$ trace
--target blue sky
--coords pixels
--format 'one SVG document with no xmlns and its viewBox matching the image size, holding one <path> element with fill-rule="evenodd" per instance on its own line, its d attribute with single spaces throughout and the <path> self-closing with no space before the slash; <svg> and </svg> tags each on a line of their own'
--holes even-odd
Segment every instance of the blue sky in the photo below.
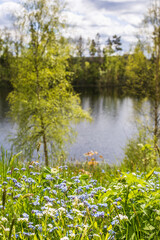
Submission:
<svg viewBox="0 0 160 240">
<path fill-rule="evenodd" d="M 65 13 L 67 17 L 67 20 L 70 25 L 67 35 L 77 39 L 80 35 L 87 41 L 88 38 L 93 39 L 98 32 L 101 37 L 101 42 L 103 46 L 108 37 L 116 34 L 122 38 L 123 46 L 125 51 L 129 49 L 130 44 L 136 43 L 136 34 L 138 30 L 138 27 L 142 20 L 145 13 L 146 13 L 149 6 L 150 0 L 66 0 L 67 5 Z M 11 22 L 10 13 L 14 13 L 17 8 L 20 11 L 18 0 L 0 0 L 0 27 L 6 26 L 9 27 Z"/>
</svg>

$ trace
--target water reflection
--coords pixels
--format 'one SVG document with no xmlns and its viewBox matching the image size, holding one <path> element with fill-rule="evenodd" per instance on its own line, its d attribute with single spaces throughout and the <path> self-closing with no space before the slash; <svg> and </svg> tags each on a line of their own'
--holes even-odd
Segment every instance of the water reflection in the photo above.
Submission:
<svg viewBox="0 0 160 240">
<path fill-rule="evenodd" d="M 125 96 L 117 91 L 111 91 L 107 90 L 99 92 L 92 89 L 88 90 L 80 92 L 81 102 L 83 109 L 90 109 L 93 120 L 91 123 L 85 121 L 80 123 L 75 126 L 75 128 L 78 133 L 77 139 L 75 143 L 71 146 L 70 151 L 69 158 L 81 160 L 81 159 L 85 159 L 83 155 L 86 152 L 91 151 L 89 150 L 97 151 L 104 156 L 105 160 L 110 163 L 116 163 L 120 161 L 123 157 L 123 149 L 127 141 L 136 131 L 136 126 L 135 122 L 139 109 L 144 110 L 145 106 L 150 107 L 149 101 L 141 102 L 139 100 L 129 97 Z M 6 114 L 9 109 L 7 103 L 5 99 L 7 97 L 8 91 L 0 90 L 0 145 L 4 145 L 5 149 L 10 149 L 10 145 L 8 141 L 7 137 L 9 133 L 14 131 L 14 127 L 9 121 Z M 134 107 L 139 105 L 139 108 Z"/>
<path fill-rule="evenodd" d="M 117 92 L 104 91 L 100 93 L 93 91 L 88 91 L 81 94 L 82 105 L 83 109 L 91 109 L 91 114 L 94 122 L 90 123 L 84 122 L 79 124 L 75 127 L 78 133 L 77 142 L 71 147 L 70 156 L 79 159 L 84 159 L 83 153 L 92 150 L 97 151 L 104 156 L 105 159 L 110 163 L 115 163 L 123 158 L 123 147 L 125 146 L 127 139 L 131 137 L 136 131 L 136 128 L 134 122 L 135 120 L 133 104 L 133 99 L 129 97 L 119 96 Z"/>
</svg>

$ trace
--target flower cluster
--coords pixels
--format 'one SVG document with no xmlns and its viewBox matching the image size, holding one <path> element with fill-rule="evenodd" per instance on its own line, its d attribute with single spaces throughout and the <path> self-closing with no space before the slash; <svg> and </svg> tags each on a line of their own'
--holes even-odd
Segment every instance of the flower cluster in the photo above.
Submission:
<svg viewBox="0 0 160 240">
<path fill-rule="evenodd" d="M 131 227 L 132 222 L 138 226 L 138 219 L 149 211 L 151 215 L 147 218 L 145 215 L 145 222 L 154 220 L 159 221 L 158 215 L 160 210 L 157 200 L 153 201 L 153 199 L 158 199 L 160 195 L 159 173 L 155 172 L 152 176 L 152 178 L 146 179 L 145 175 L 138 173 L 133 174 L 129 173 L 123 174 L 118 171 L 119 177 L 106 186 L 102 186 L 98 180 L 92 178 L 90 174 L 82 174 L 76 175 L 72 171 L 68 174 L 69 170 L 67 166 L 61 166 L 55 169 L 51 168 L 50 169 L 40 168 L 39 164 L 31 164 L 23 168 L 15 168 L 10 170 L 4 175 L 0 175 L 0 199 L 3 199 L 0 203 L 0 234 L 8 239 L 10 231 L 13 239 L 39 239 L 39 236 L 44 239 L 68 240 L 73 239 L 121 239 L 122 235 L 127 233 L 126 229 Z M 149 203 L 150 199 L 154 204 L 153 209 Z M 156 229 L 156 225 L 152 221 L 151 226 Z M 141 228 L 145 229 L 146 225 L 141 224 Z M 143 208 L 144 212 L 139 210 Z"/>
</svg>

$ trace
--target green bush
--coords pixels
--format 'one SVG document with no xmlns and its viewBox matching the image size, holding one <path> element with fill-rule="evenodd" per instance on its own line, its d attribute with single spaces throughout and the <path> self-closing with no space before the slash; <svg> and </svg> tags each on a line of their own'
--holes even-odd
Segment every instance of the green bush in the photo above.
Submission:
<svg viewBox="0 0 160 240">
<path fill-rule="evenodd" d="M 138 170 L 142 171 L 146 171 L 154 167 L 157 163 L 157 161 L 158 157 L 157 152 L 154 148 L 154 143 L 152 139 L 148 137 L 146 132 L 142 131 L 141 131 L 137 134 L 139 135 L 135 138 L 130 139 L 124 151 L 125 151 L 125 156 L 122 163 L 122 167 L 129 170 L 134 171 L 138 169 Z"/>
</svg>

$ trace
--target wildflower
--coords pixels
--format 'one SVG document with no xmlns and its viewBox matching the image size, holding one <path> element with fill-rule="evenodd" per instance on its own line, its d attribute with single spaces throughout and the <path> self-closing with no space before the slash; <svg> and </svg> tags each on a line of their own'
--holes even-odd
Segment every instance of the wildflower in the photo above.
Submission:
<svg viewBox="0 0 160 240">
<path fill-rule="evenodd" d="M 94 155 L 94 153 L 91 149 L 91 151 L 84 154 L 85 157 L 90 157 Z"/>
<path fill-rule="evenodd" d="M 53 228 L 53 225 L 52 224 L 48 224 L 49 229 L 50 228 Z"/>
<path fill-rule="evenodd" d="M 52 207 L 53 206 L 52 203 L 48 202 L 50 203 L 45 204 L 45 207 Z"/>
<path fill-rule="evenodd" d="M 80 183 L 80 180 L 79 179 L 75 179 L 74 182 L 79 183 Z"/>
<path fill-rule="evenodd" d="M 57 210 L 60 212 L 66 212 L 66 209 L 62 207 L 61 207 Z"/>
<path fill-rule="evenodd" d="M 101 207 L 108 207 L 108 204 L 106 203 L 103 204 L 99 203 L 97 204 Z"/>
<path fill-rule="evenodd" d="M 49 174 L 45 176 L 47 177 L 44 179 L 49 180 L 51 181 L 55 179 Z"/>
<path fill-rule="evenodd" d="M 121 220 L 128 220 L 128 217 L 126 215 L 118 214 L 119 215 L 115 217 L 114 220 L 117 220 L 119 218 Z"/>
<path fill-rule="evenodd" d="M 120 221 L 121 220 L 128 220 L 128 217 L 125 215 L 119 214 Z"/>
<path fill-rule="evenodd" d="M 21 168 L 22 171 L 25 171 L 27 169 L 25 168 Z"/>
<path fill-rule="evenodd" d="M 21 184 L 17 182 L 16 184 L 15 182 L 15 187 L 20 188 L 22 188 L 22 185 Z"/>
<path fill-rule="evenodd" d="M 70 239 L 66 236 L 60 239 L 61 240 L 68 240 Z"/>
<path fill-rule="evenodd" d="M 95 237 L 101 238 L 100 235 L 96 234 L 93 234 L 93 237 L 97 238 Z"/>
<path fill-rule="evenodd" d="M 60 171 L 56 168 L 51 168 L 51 173 L 55 174 L 59 172 Z"/>
<path fill-rule="evenodd" d="M 31 204 L 33 204 L 33 206 L 39 206 L 40 204 L 38 200 L 37 200 Z"/>
<path fill-rule="evenodd" d="M 33 165 L 29 165 L 29 169 L 33 168 Z"/>
<path fill-rule="evenodd" d="M 20 222 L 28 222 L 28 218 L 18 218 L 17 221 Z"/>
<path fill-rule="evenodd" d="M 14 195 L 13 199 L 17 199 L 22 195 L 20 194 L 19 194 L 15 196 Z"/>
<path fill-rule="evenodd" d="M 8 184 L 5 180 L 2 184 L 3 185 L 7 185 Z"/>
<path fill-rule="evenodd" d="M 14 171 L 19 171 L 19 169 L 18 168 L 14 168 Z"/>
<path fill-rule="evenodd" d="M 29 223 L 28 226 L 29 229 L 33 229 L 34 231 L 35 227 L 34 225 L 33 227 L 33 223 Z"/>
<path fill-rule="evenodd" d="M 119 205 L 115 207 L 117 207 L 117 209 L 121 210 L 122 208 L 123 207 Z"/>
<path fill-rule="evenodd" d="M 25 182 L 30 183 L 35 183 L 35 180 L 31 178 L 27 178 L 29 179 L 25 179 Z"/>
<path fill-rule="evenodd" d="M 118 219 L 116 219 L 112 221 L 111 224 L 111 225 L 115 225 L 119 223 Z"/>
<path fill-rule="evenodd" d="M 76 209 L 73 208 L 73 212 L 76 213 L 77 213 L 78 216 L 84 216 L 81 212 L 80 210 Z"/>
<path fill-rule="evenodd" d="M 9 232 L 10 230 L 10 228 L 4 228 L 5 233 L 6 232 Z"/>
<path fill-rule="evenodd" d="M 52 190 L 49 192 L 55 195 L 57 195 L 57 191 L 56 190 Z"/>
<path fill-rule="evenodd" d="M 116 202 L 121 201 L 122 201 L 122 198 L 121 197 L 117 197 L 119 198 L 115 199 Z"/>
<path fill-rule="evenodd" d="M 25 213 L 24 213 L 21 215 L 25 218 L 29 218 L 29 215 Z"/>
<path fill-rule="evenodd" d="M 73 220 L 74 218 L 72 215 L 68 214 L 65 216 L 69 219 Z M 69 226 L 69 225 L 68 224 L 68 226 Z"/>
<path fill-rule="evenodd" d="M 91 166 L 96 166 L 98 164 L 97 160 L 96 162 L 94 158 L 92 159 L 90 159 L 92 160 L 88 162 L 88 165 Z"/>
<path fill-rule="evenodd" d="M 7 218 L 3 217 L 1 219 L 2 222 L 7 222 L 8 221 Z"/>
<path fill-rule="evenodd" d="M 44 201 L 45 199 L 48 203 L 50 199 L 48 196 L 44 196 Z"/>
<path fill-rule="evenodd" d="M 35 234 L 30 232 L 26 233 L 28 232 L 23 232 L 23 235 L 26 236 L 34 236 Z"/>
<path fill-rule="evenodd" d="M 47 187 L 43 189 L 44 192 L 48 190 L 49 191 L 52 189 L 49 187 Z"/>
<path fill-rule="evenodd" d="M 104 211 L 100 212 L 99 211 L 94 214 L 92 215 L 95 217 L 104 217 L 104 213 L 105 215 Z"/>
</svg>

